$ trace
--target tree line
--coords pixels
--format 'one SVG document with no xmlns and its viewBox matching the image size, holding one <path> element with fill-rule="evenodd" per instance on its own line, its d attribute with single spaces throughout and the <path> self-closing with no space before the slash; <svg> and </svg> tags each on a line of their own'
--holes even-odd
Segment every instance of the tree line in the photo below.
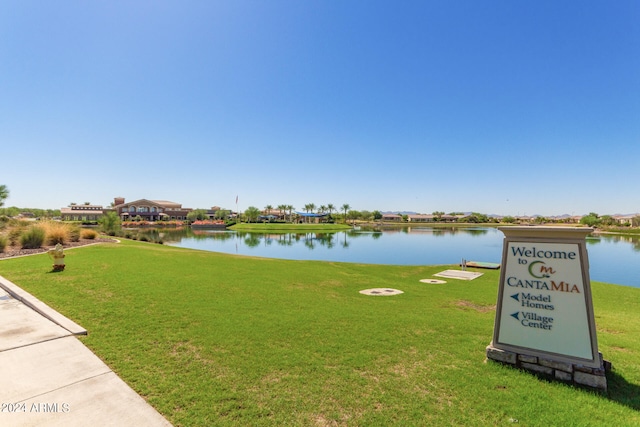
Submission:
<svg viewBox="0 0 640 427">
<path fill-rule="evenodd" d="M 617 219 L 609 215 L 603 215 L 601 216 L 594 212 L 592 212 L 587 215 L 583 216 L 580 221 L 581 224 L 586 225 L 590 227 L 606 227 L 625 226 L 640 227 L 640 216 L 636 216 L 625 222 L 621 224 Z"/>
<path fill-rule="evenodd" d="M 21 208 L 13 206 L 11 207 L 3 207 L 5 201 L 9 196 L 10 192 L 6 185 L 0 185 L 0 216 L 15 217 L 23 213 L 31 213 L 34 217 L 45 218 L 51 218 L 60 216 L 61 213 L 59 209 L 49 209 L 27 208 Z"/>
<path fill-rule="evenodd" d="M 317 206 L 313 203 L 306 203 L 303 208 L 306 213 L 326 214 L 332 220 L 343 220 L 378 221 L 382 219 L 382 213 L 378 210 L 371 211 L 365 210 L 352 210 L 348 203 L 341 205 L 339 209 L 331 203 Z M 9 190 L 6 185 L 0 185 L 0 216 L 14 217 L 26 212 L 31 213 L 34 217 L 47 218 L 59 217 L 61 213 L 59 209 L 47 209 L 8 207 L 3 207 L 5 201 L 9 196 Z M 618 220 L 609 215 L 602 215 L 592 212 L 581 218 L 580 223 L 592 227 L 601 227 L 624 226 L 640 227 L 640 216 L 635 216 L 626 223 L 620 224 Z M 481 213 L 473 212 L 456 222 L 479 223 L 517 223 L 517 218 L 508 215 L 499 219 Z M 275 212 L 273 205 L 267 204 L 263 211 L 251 205 L 241 215 L 245 221 L 258 221 L 263 214 L 268 216 Z M 293 222 L 294 218 L 294 206 L 289 204 L 279 204 L 276 208 L 279 215 L 286 221 Z M 206 209 L 195 209 L 187 215 L 187 219 L 192 222 L 198 220 L 210 219 Z M 230 218 L 233 212 L 227 209 L 220 209 L 213 214 L 215 219 L 226 221 Z M 547 217 L 535 217 L 532 222 L 541 224 L 551 222 Z M 438 222 L 445 213 L 441 211 L 433 211 L 434 221 Z M 408 221 L 408 216 L 403 214 L 402 218 L 404 222 Z M 458 215 L 457 211 L 448 215 Z"/>
</svg>

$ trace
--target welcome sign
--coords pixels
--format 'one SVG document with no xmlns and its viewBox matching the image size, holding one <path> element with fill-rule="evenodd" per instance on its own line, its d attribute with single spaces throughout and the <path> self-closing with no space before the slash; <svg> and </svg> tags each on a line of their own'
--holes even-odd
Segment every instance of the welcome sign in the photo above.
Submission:
<svg viewBox="0 0 640 427">
<path fill-rule="evenodd" d="M 600 366 L 592 302 L 585 237 L 591 232 L 591 228 L 545 227 L 500 227 L 505 236 L 503 251 L 503 259 L 492 347 L 522 354 L 542 357 L 553 360 L 593 367 Z"/>
</svg>

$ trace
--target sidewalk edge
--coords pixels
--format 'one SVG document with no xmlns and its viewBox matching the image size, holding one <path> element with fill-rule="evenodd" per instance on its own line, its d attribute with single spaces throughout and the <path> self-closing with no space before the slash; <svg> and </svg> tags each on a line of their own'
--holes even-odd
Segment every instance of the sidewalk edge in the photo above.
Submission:
<svg viewBox="0 0 640 427">
<path fill-rule="evenodd" d="M 0 276 L 0 287 L 15 299 L 21 302 L 41 315 L 56 324 L 65 329 L 74 335 L 87 335 L 87 330 L 50 307 L 46 304 L 37 298 L 2 276 Z"/>
</svg>

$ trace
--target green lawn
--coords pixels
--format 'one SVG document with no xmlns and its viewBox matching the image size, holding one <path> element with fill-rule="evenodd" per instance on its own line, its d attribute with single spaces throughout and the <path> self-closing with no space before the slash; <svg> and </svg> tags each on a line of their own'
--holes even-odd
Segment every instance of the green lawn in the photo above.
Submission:
<svg viewBox="0 0 640 427">
<path fill-rule="evenodd" d="M 445 286 L 419 283 L 447 266 L 384 266 L 341 263 L 263 259 L 197 251 L 139 242 L 122 242 L 68 250 L 65 272 L 50 273 L 51 262 L 46 254 L 0 261 L 0 274 L 30 292 L 90 331 L 82 341 L 176 426 L 246 425 L 357 426 L 400 425 L 513 425 L 533 426 L 640 425 L 640 289 L 596 283 L 592 284 L 600 350 L 614 365 L 608 396 L 550 381 L 485 360 L 485 348 L 491 340 L 499 272 L 489 270 L 472 282 L 450 280 Z M 361 289 L 390 286 L 405 292 L 392 298 L 359 295 Z"/>
</svg>

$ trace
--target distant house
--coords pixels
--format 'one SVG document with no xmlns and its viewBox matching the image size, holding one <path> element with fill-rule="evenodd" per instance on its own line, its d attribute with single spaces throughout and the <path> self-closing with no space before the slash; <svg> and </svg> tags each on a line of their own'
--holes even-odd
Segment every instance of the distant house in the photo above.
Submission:
<svg viewBox="0 0 640 427">
<path fill-rule="evenodd" d="M 115 198 L 113 208 L 124 222 L 139 217 L 143 220 L 147 221 L 170 220 L 186 220 L 188 213 L 192 211 L 192 208 L 183 208 L 181 204 L 169 201 L 140 199 L 135 201 L 126 203 L 124 198 Z"/>
<path fill-rule="evenodd" d="M 266 210 L 261 211 L 261 219 L 268 220 L 285 220 L 287 215 L 287 211 L 278 209 L 272 209 L 268 210 L 264 209 Z"/>
<path fill-rule="evenodd" d="M 436 217 L 434 215 L 422 214 L 410 214 L 408 215 L 407 216 L 408 222 L 434 222 Z"/>
<path fill-rule="evenodd" d="M 70 206 L 61 208 L 61 218 L 65 221 L 75 221 L 92 222 L 97 221 L 104 215 L 105 209 L 100 205 L 93 205 L 89 204 L 77 205 L 73 204 Z"/>
<path fill-rule="evenodd" d="M 620 225 L 632 224 L 632 219 L 638 215 L 615 215 L 611 217 Z"/>
<path fill-rule="evenodd" d="M 396 222 L 401 222 L 402 220 L 402 216 L 398 214 L 392 213 L 384 213 L 386 214 L 382 214 L 381 220 L 383 221 Z"/>
<path fill-rule="evenodd" d="M 441 216 L 441 220 L 445 222 L 454 222 L 465 219 L 466 218 L 470 216 L 465 214 L 461 214 L 453 215 L 446 214 Z"/>
<path fill-rule="evenodd" d="M 408 214 L 407 218 L 409 222 L 456 222 L 463 219 L 467 217 L 468 215 L 461 214 L 457 215 L 443 214 L 439 215 L 427 214 Z"/>
<path fill-rule="evenodd" d="M 319 223 L 327 218 L 328 214 L 324 213 L 316 213 L 300 212 L 296 212 L 297 217 L 299 222 L 312 223 Z"/>
</svg>

